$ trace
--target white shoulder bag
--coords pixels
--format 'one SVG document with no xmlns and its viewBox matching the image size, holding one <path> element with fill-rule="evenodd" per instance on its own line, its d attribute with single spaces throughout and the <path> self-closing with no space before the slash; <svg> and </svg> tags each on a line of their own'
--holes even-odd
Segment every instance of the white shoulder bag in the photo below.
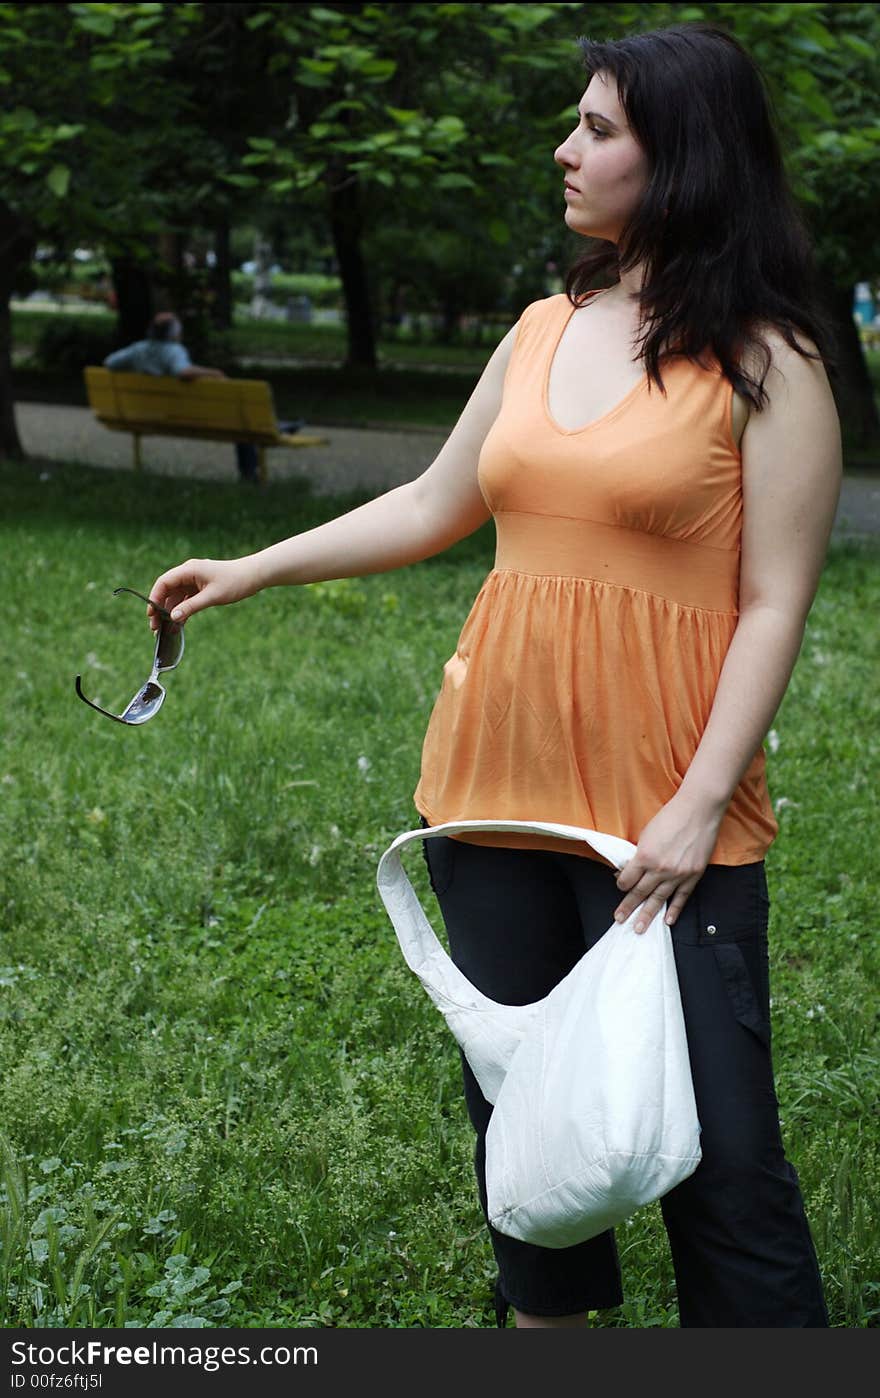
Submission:
<svg viewBox="0 0 880 1398">
<path fill-rule="evenodd" d="M 469 820 L 407 831 L 396 837 L 378 862 L 377 885 L 405 959 L 447 1021 L 493 1110 L 486 1135 L 486 1169 L 489 1218 L 499 1232 L 546 1247 L 561 1248 L 586 1240 L 619 1223 L 643 1204 L 661 1197 L 693 1173 L 701 1160 L 700 1133 L 670 928 L 665 925 L 666 903 L 642 935 L 633 931 L 636 914 L 609 929 L 544 999 L 525 1006 L 502 1005 L 483 995 L 454 964 L 434 932 L 403 867 L 400 852 L 410 841 L 474 830 L 528 832 L 585 842 L 620 870 L 636 849 L 620 837 L 552 822 Z"/>
</svg>

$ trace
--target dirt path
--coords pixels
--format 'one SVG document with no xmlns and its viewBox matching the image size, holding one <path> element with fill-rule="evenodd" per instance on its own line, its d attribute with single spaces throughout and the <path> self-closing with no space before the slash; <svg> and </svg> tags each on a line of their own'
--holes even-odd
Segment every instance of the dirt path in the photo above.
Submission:
<svg viewBox="0 0 880 1398">
<path fill-rule="evenodd" d="M 419 475 L 431 463 L 448 434 L 443 431 L 399 431 L 316 426 L 303 429 L 328 438 L 329 446 L 294 450 L 272 449 L 267 453 L 271 479 L 307 476 L 317 494 L 335 494 L 357 489 L 376 495 Z M 131 436 L 101 427 L 89 409 L 19 402 L 15 412 L 23 444 L 29 455 L 47 460 L 80 461 L 94 466 L 122 469 L 132 469 Z M 169 438 L 147 438 L 141 446 L 145 470 L 158 475 L 189 474 L 197 478 L 236 482 L 234 446 Z M 880 536 L 880 475 L 845 475 L 834 531 L 835 538 Z"/>
</svg>

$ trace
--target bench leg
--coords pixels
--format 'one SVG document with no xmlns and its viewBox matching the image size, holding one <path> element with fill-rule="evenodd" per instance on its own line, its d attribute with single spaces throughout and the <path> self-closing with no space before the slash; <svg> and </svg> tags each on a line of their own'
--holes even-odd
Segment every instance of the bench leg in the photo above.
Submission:
<svg viewBox="0 0 880 1398">
<path fill-rule="evenodd" d="M 265 485 L 268 479 L 268 473 L 266 459 L 266 448 L 263 446 L 258 446 L 258 474 L 260 483 Z"/>
<path fill-rule="evenodd" d="M 136 472 L 140 472 L 142 469 L 141 446 L 141 439 L 139 434 L 135 433 L 133 436 L 133 467 Z"/>
</svg>

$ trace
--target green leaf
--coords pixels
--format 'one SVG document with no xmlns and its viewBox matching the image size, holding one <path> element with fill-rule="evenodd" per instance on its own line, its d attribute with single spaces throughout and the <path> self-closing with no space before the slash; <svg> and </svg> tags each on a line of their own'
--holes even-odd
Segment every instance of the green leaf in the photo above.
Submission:
<svg viewBox="0 0 880 1398">
<path fill-rule="evenodd" d="M 451 115 L 444 115 L 436 120 L 433 125 L 435 130 L 440 132 L 448 137 L 460 139 L 466 136 L 467 132 L 464 122 L 459 117 Z"/>
<path fill-rule="evenodd" d="M 84 11 L 84 7 L 77 7 L 78 11 L 75 16 L 75 22 L 78 27 L 88 32 L 104 37 L 110 37 L 114 31 L 116 19 L 112 12 L 113 7 L 108 5 L 102 5 L 99 10 L 104 11 L 111 10 L 110 14 L 97 12 L 99 6 L 90 6 L 88 11 Z"/>
<path fill-rule="evenodd" d="M 64 198 L 68 191 L 70 180 L 70 170 L 66 165 L 55 164 L 48 173 L 46 180 L 48 186 L 53 194 L 59 199 Z"/>
<path fill-rule="evenodd" d="M 475 181 L 468 176 L 460 173 L 450 172 L 438 176 L 434 182 L 435 187 L 441 189 L 457 189 L 462 188 L 473 189 L 477 188 Z"/>
<path fill-rule="evenodd" d="M 499 218 L 493 218 L 488 225 L 488 231 L 491 238 L 496 244 L 502 245 L 507 244 L 510 240 L 511 232 L 508 224 Z"/>
<path fill-rule="evenodd" d="M 11 116 L 11 120 L 14 127 L 21 131 L 32 132 L 38 124 L 36 115 L 33 110 L 19 106 L 12 111 Z"/>
<path fill-rule="evenodd" d="M 335 71 L 336 63 L 334 60 L 317 60 L 304 57 L 299 58 L 299 67 L 306 72 L 318 76 L 328 75 Z"/>
<path fill-rule="evenodd" d="M 393 60 L 387 59 L 372 58 L 358 65 L 358 70 L 361 76 L 369 81 L 382 82 L 393 76 L 397 69 L 397 63 Z"/>
<path fill-rule="evenodd" d="M 843 33 L 839 36 L 842 43 L 846 44 L 851 50 L 860 56 L 870 60 L 874 59 L 875 55 L 873 46 L 866 40 L 859 35 L 848 33 Z"/>
<path fill-rule="evenodd" d="M 414 110 L 397 108 L 389 105 L 385 107 L 385 112 L 402 125 L 409 125 L 419 120 L 421 115 L 420 111 Z"/>
<path fill-rule="evenodd" d="M 820 91 L 815 91 L 802 93 L 802 100 L 811 112 L 825 122 L 832 123 L 835 119 L 835 111 L 831 104 Z"/>
</svg>

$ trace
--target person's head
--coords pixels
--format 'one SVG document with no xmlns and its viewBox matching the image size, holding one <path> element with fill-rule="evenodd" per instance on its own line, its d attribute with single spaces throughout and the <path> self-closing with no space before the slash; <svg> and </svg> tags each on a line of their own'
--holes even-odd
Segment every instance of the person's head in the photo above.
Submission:
<svg viewBox="0 0 880 1398">
<path fill-rule="evenodd" d="M 566 196 L 565 220 L 571 231 L 617 243 L 624 228 L 641 204 L 650 181 L 651 165 L 646 151 L 632 131 L 615 83 L 607 73 L 597 72 L 592 75 L 579 105 L 577 125 L 554 152 L 554 159 L 562 166 L 566 185 L 572 192 Z"/>
<path fill-rule="evenodd" d="M 180 340 L 182 332 L 181 323 L 174 313 L 166 311 L 156 314 L 150 323 L 147 336 L 151 339 L 166 342 Z"/>
<path fill-rule="evenodd" d="M 713 25 L 695 21 L 606 42 L 578 39 L 588 80 L 580 101 L 578 124 L 553 154 L 576 192 L 565 196 L 565 223 L 575 234 L 602 241 L 589 247 L 568 272 L 565 291 L 575 305 L 600 276 L 606 284 L 637 268 L 641 315 L 652 325 L 643 347 L 649 374 L 661 383 L 657 363 L 667 344 L 692 357 L 709 347 L 736 388 L 760 408 L 765 400 L 762 384 L 739 373 L 739 352 L 747 341 L 763 343 L 750 327 L 765 324 L 806 331 L 832 369 L 835 338 L 830 319 L 819 302 L 811 236 L 789 188 L 771 99 L 757 65 L 733 35 Z"/>
</svg>

